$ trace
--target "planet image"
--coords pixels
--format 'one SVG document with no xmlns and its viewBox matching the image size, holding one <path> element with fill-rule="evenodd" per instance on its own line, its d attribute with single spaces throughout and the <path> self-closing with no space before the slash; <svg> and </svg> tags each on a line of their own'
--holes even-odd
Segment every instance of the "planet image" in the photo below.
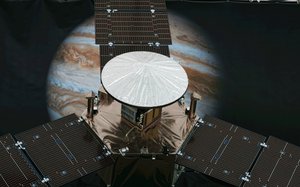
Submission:
<svg viewBox="0 0 300 187">
<path fill-rule="evenodd" d="M 100 86 L 100 67 L 99 46 L 95 44 L 95 30 L 94 17 L 92 17 L 74 29 L 61 45 L 54 58 L 48 76 L 48 87 L 47 91 L 48 101 L 48 110 L 51 121 L 73 113 L 79 116 L 85 111 L 87 104 L 86 95 L 92 91 L 96 93 Z M 173 59 L 182 65 L 188 75 L 189 83 L 188 89 L 185 95 L 185 100 L 186 106 L 189 106 L 190 98 L 191 93 L 196 92 L 201 95 L 202 100 L 198 101 L 197 110 L 197 114 L 202 118 L 205 114 L 212 115 L 216 115 L 218 111 L 218 107 L 219 81 L 222 76 L 221 65 L 214 51 L 213 45 L 209 41 L 202 30 L 200 26 L 189 20 L 182 15 L 175 12 L 169 11 L 169 21 L 172 40 L 172 45 L 169 46 L 170 50 L 170 54 Z"/>
</svg>

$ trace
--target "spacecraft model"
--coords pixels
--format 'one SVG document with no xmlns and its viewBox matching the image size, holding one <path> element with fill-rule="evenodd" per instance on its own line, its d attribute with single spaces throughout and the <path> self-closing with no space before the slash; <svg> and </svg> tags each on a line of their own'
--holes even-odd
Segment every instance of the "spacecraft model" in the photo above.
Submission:
<svg viewBox="0 0 300 187">
<path fill-rule="evenodd" d="M 116 156 L 120 158 L 133 157 L 141 155 L 151 162 L 166 159 L 173 168 L 169 183 L 164 186 L 174 186 L 178 176 L 188 168 L 205 175 L 210 176 L 235 186 L 248 187 L 271 187 L 275 186 L 296 187 L 300 185 L 300 148 L 287 142 L 271 136 L 267 137 L 213 117 L 207 116 L 200 118 L 196 113 L 197 101 L 201 99 L 200 95 L 196 93 L 191 94 L 191 102 L 189 106 L 185 106 L 183 95 L 186 91 L 188 86 L 188 78 L 183 68 L 169 57 L 168 45 L 172 45 L 168 22 L 167 11 L 164 0 L 95 0 L 96 26 L 96 43 L 100 45 L 101 71 L 101 85 L 97 94 L 91 93 L 86 96 L 88 105 L 87 109 L 80 118 L 73 114 L 15 135 L 7 134 L 0 137 L 0 186 L 6 187 L 27 186 L 33 187 L 44 186 L 61 186 L 96 171 L 106 171 L 107 168 L 116 164 Z M 107 186 L 122 186 L 117 183 L 113 182 L 111 177 L 106 177 Z"/>
</svg>

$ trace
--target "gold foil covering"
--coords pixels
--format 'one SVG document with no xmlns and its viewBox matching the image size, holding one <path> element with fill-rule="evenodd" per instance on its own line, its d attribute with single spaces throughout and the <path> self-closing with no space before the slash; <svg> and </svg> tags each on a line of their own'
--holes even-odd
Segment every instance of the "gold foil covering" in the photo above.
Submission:
<svg viewBox="0 0 300 187">
<path fill-rule="evenodd" d="M 161 153 L 164 145 L 168 147 L 170 153 L 175 153 L 180 147 L 192 128 L 194 121 L 190 121 L 185 113 L 185 106 L 176 102 L 168 106 L 162 108 L 162 117 L 152 124 L 148 128 L 141 130 L 131 125 L 129 125 L 127 121 L 121 118 L 121 103 L 114 101 L 106 103 L 100 103 L 97 114 L 91 119 L 87 119 L 91 127 L 100 138 L 107 146 L 110 149 L 115 153 L 119 153 L 119 149 L 127 147 L 129 148 L 128 153 L 141 153 L 141 149 L 146 150 L 150 153 Z"/>
</svg>

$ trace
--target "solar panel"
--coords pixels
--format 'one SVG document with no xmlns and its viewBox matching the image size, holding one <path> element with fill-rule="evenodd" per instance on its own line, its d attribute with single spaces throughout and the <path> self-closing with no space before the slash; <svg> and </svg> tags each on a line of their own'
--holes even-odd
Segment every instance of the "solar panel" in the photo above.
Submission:
<svg viewBox="0 0 300 187">
<path fill-rule="evenodd" d="M 19 148 L 15 145 L 16 143 L 12 136 L 9 134 L 0 137 L 0 144 L 1 142 L 0 149 L 0 187 L 13 186 L 11 187 L 24 186 L 28 187 L 31 186 L 47 186 L 39 182 L 39 178 L 37 173 L 33 167 L 23 154 Z"/>
<path fill-rule="evenodd" d="M 260 155 L 251 172 L 251 176 L 250 181 L 245 183 L 243 187 L 250 187 L 254 186 L 267 187 L 278 186 L 283 187 L 293 187 L 300 186 L 300 167 L 299 169 L 300 161 L 300 148 L 287 142 L 281 140 L 277 138 L 271 136 L 266 143 L 267 147 L 264 148 Z"/>
<path fill-rule="evenodd" d="M 115 45 L 122 44 L 134 45 L 135 44 L 151 45 L 151 43 L 158 43 L 163 45 L 167 45 L 171 44 L 171 38 L 168 20 L 168 15 L 166 9 L 165 2 L 161 0 L 159 1 L 125 1 L 121 1 L 111 0 L 106 2 L 100 1 L 95 1 L 95 16 L 96 38 L 96 43 L 106 45 L 110 43 Z"/>
<path fill-rule="evenodd" d="M 141 11 L 142 10 L 146 11 L 151 9 L 155 9 L 157 11 L 166 11 L 166 7 L 165 0 L 120 0 L 95 0 L 95 10 L 99 10 L 116 9 L 124 11 L 127 10 L 137 10 Z"/>
<path fill-rule="evenodd" d="M 103 168 L 114 163 L 110 155 L 110 153 L 104 146 L 102 142 L 98 139 L 87 125 L 85 121 L 79 118 L 75 114 L 59 119 L 59 120 L 42 125 L 16 135 L 16 138 L 23 143 L 26 152 L 37 167 L 45 179 L 49 180 L 49 184 L 52 186 L 60 186 L 95 171 Z"/>
<path fill-rule="evenodd" d="M 176 161 L 179 164 L 223 181 L 236 186 L 240 186 L 243 181 L 242 179 L 248 171 L 255 160 L 261 148 L 260 143 L 265 141 L 265 137 L 237 126 L 209 116 L 206 116 L 203 121 L 196 124 L 190 137 L 186 139 L 186 140 L 179 152 Z"/>
<path fill-rule="evenodd" d="M 100 54 L 101 70 L 105 64 L 110 60 L 116 56 L 121 55 L 121 54 L 133 51 L 144 51 L 155 52 L 166 56 L 170 56 L 169 50 L 168 46 L 158 46 L 160 47 L 152 46 L 140 46 L 136 45 L 124 46 L 113 46 L 111 47 L 107 45 L 101 45 L 100 48 Z"/>
</svg>

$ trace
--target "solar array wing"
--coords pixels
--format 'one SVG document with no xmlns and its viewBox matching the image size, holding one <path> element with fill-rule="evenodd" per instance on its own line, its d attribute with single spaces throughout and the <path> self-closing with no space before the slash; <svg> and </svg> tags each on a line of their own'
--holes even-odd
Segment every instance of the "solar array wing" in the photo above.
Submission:
<svg viewBox="0 0 300 187">
<path fill-rule="evenodd" d="M 35 186 L 43 186 L 45 185 L 39 182 L 39 178 L 37 173 L 33 167 L 18 147 L 15 141 L 11 135 L 9 134 L 0 137 L 0 144 L 1 142 L 0 149 L 0 187 L 13 187 L 22 186 L 26 187 Z"/>
<path fill-rule="evenodd" d="M 119 0 L 95 0 L 95 9 L 97 10 L 116 9 L 125 11 L 126 10 L 140 10 L 146 11 L 150 9 L 154 9 L 157 11 L 166 11 L 166 5 L 164 0 Z"/>
<path fill-rule="evenodd" d="M 109 165 L 113 164 L 113 160 L 110 155 L 110 153 L 105 147 L 102 142 L 98 139 L 87 125 L 85 121 L 79 118 L 74 114 L 68 116 L 21 133 L 14 136 L 23 143 L 26 152 L 37 167 L 45 179 L 48 180 L 51 186 L 59 186 L 63 185 L 97 170 L 101 169 Z"/>
<path fill-rule="evenodd" d="M 278 186 L 283 187 L 293 187 L 300 186 L 300 167 L 299 169 L 300 161 L 300 149 L 299 147 L 271 136 L 266 143 L 266 146 L 261 153 L 250 174 L 250 181 L 245 183 L 244 187 L 260 186 L 261 187 L 274 187 Z"/>
<path fill-rule="evenodd" d="M 250 131 L 234 125 L 212 117 L 206 116 L 203 121 L 198 123 L 193 130 L 189 138 L 187 138 L 179 152 L 176 161 L 176 163 L 226 182 L 239 187 L 243 182 L 243 178 L 250 168 L 261 149 L 260 143 L 265 141 L 265 137 Z"/>
<path fill-rule="evenodd" d="M 110 46 L 112 47 L 105 45 L 104 46 L 100 46 L 100 52 L 101 70 L 107 62 L 116 56 L 117 56 L 124 53 L 135 51 L 146 51 L 155 52 L 166 56 L 170 56 L 168 46 L 161 46 L 157 47 L 153 46 L 140 46 L 136 45 L 124 46 Z"/>
<path fill-rule="evenodd" d="M 135 0 L 131 1 L 119 0 L 109 0 L 105 1 L 101 0 L 97 0 L 95 3 L 95 16 L 96 38 L 96 43 L 102 45 L 116 45 L 120 44 L 124 45 L 135 45 L 139 44 L 148 45 L 168 45 L 172 43 L 171 38 L 168 20 L 168 16 L 164 0 L 144 0 L 140 1 Z"/>
</svg>

